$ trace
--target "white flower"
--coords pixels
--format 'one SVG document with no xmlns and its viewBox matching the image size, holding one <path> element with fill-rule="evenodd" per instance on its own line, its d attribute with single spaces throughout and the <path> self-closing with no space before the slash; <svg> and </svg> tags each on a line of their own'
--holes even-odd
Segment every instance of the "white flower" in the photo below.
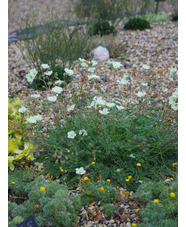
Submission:
<svg viewBox="0 0 186 227">
<path fill-rule="evenodd" d="M 173 95 L 169 97 L 169 104 L 171 105 L 176 102 L 177 102 L 178 97 L 175 95 Z"/>
<path fill-rule="evenodd" d="M 67 75 L 72 76 L 73 76 L 74 72 L 73 70 L 66 68 L 65 67 L 65 71 Z"/>
<path fill-rule="evenodd" d="M 124 109 L 124 107 L 122 106 L 116 105 L 117 109 L 120 110 Z"/>
<path fill-rule="evenodd" d="M 71 132 L 68 132 L 67 137 L 71 139 L 74 139 L 76 135 L 77 134 L 73 131 L 69 131 Z"/>
<path fill-rule="evenodd" d="M 146 95 L 146 92 L 142 92 L 140 91 L 136 94 L 138 97 L 142 97 Z"/>
<path fill-rule="evenodd" d="M 177 104 L 176 102 L 172 104 L 171 107 L 172 109 L 176 111 L 177 109 L 178 111 L 178 102 Z"/>
<path fill-rule="evenodd" d="M 59 80 L 55 81 L 56 86 L 57 85 L 60 85 L 64 83 L 64 81 L 60 80 Z"/>
<path fill-rule="evenodd" d="M 88 72 L 94 72 L 95 70 L 95 68 L 94 67 L 90 67 L 89 69 L 88 67 Z"/>
<path fill-rule="evenodd" d="M 145 87 L 148 86 L 148 83 L 141 83 L 141 85 Z"/>
<path fill-rule="evenodd" d="M 58 99 L 57 98 L 56 96 L 51 96 L 46 98 L 48 99 L 48 100 L 52 102 L 54 102 Z"/>
<path fill-rule="evenodd" d="M 36 123 L 38 121 L 43 119 L 44 118 L 40 115 L 34 115 L 36 116 L 32 116 L 26 119 L 29 123 Z"/>
<path fill-rule="evenodd" d="M 110 108 L 115 106 L 115 103 L 108 102 L 107 104 L 106 102 L 106 106 Z"/>
<path fill-rule="evenodd" d="M 27 110 L 27 108 L 23 106 L 21 108 L 20 107 L 18 111 L 21 113 L 25 113 Z"/>
<path fill-rule="evenodd" d="M 67 108 L 68 113 L 69 112 L 73 110 L 74 110 L 75 104 L 71 105 L 71 106 Z"/>
<path fill-rule="evenodd" d="M 81 62 L 84 62 L 85 60 L 86 59 L 79 58 L 80 63 Z"/>
<path fill-rule="evenodd" d="M 128 75 L 124 75 L 123 79 L 120 81 L 120 84 L 124 85 L 129 84 L 129 76 Z"/>
<path fill-rule="evenodd" d="M 83 129 L 79 131 L 79 135 L 82 136 L 87 136 L 88 135 L 86 130 Z"/>
<path fill-rule="evenodd" d="M 34 98 L 39 98 L 40 96 L 40 94 L 32 94 L 31 97 Z"/>
<path fill-rule="evenodd" d="M 36 115 L 34 116 L 36 120 L 37 121 L 42 120 L 44 118 L 40 115 Z"/>
<path fill-rule="evenodd" d="M 106 103 L 106 101 L 101 98 L 103 97 L 94 97 L 93 99 L 97 105 L 105 105 Z"/>
<path fill-rule="evenodd" d="M 41 67 L 44 69 L 48 69 L 49 67 L 49 65 L 47 64 L 41 64 Z"/>
<path fill-rule="evenodd" d="M 32 83 L 36 76 L 38 72 L 36 69 L 31 69 L 27 75 L 26 73 L 26 78 L 28 82 Z"/>
<path fill-rule="evenodd" d="M 81 67 L 85 68 L 89 66 L 87 64 L 83 62 L 84 63 L 79 64 L 81 65 Z"/>
<path fill-rule="evenodd" d="M 96 66 L 98 64 L 97 61 L 93 60 L 90 62 L 92 66 Z"/>
<path fill-rule="evenodd" d="M 144 182 L 140 180 L 137 182 L 142 183 Z"/>
<path fill-rule="evenodd" d="M 61 87 L 57 86 L 56 86 L 52 88 L 52 91 L 58 94 L 60 94 L 63 90 Z"/>
<path fill-rule="evenodd" d="M 79 167 L 81 168 L 76 168 L 76 174 L 82 175 L 85 174 L 86 171 L 85 171 L 83 167 Z"/>
<path fill-rule="evenodd" d="M 45 75 L 49 76 L 54 72 L 50 71 L 46 71 L 48 72 L 45 72 Z"/>
<path fill-rule="evenodd" d="M 35 117 L 33 116 L 26 119 L 29 123 L 36 123 L 37 121 Z"/>
<path fill-rule="evenodd" d="M 88 78 L 89 80 L 94 79 L 100 79 L 100 76 L 95 75 L 91 75 L 89 76 L 88 74 Z"/>
<path fill-rule="evenodd" d="M 116 69 L 121 67 L 123 65 L 119 62 L 115 62 L 111 61 L 107 63 L 111 65 L 109 66 L 111 66 Z"/>
<path fill-rule="evenodd" d="M 178 72 L 176 68 L 171 68 L 170 71 L 170 76 L 174 78 L 178 76 Z"/>
<path fill-rule="evenodd" d="M 132 154 L 130 155 L 129 156 L 129 157 L 134 158 L 136 157 Z"/>
<path fill-rule="evenodd" d="M 150 66 L 149 66 L 145 64 L 142 65 L 143 69 L 147 70 L 150 69 Z"/>
<path fill-rule="evenodd" d="M 107 115 L 109 112 L 107 108 L 103 108 L 103 110 L 99 110 L 99 113 L 103 115 Z"/>
</svg>

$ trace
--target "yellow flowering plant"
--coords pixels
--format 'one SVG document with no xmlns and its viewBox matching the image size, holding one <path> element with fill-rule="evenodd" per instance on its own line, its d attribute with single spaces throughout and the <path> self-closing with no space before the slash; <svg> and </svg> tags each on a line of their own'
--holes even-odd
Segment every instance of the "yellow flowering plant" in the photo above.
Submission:
<svg viewBox="0 0 186 227">
<path fill-rule="evenodd" d="M 17 98 L 11 99 L 9 97 L 8 102 L 8 166 L 11 171 L 14 171 L 15 167 L 15 164 L 19 164 L 23 159 L 28 160 L 34 160 L 34 158 L 32 154 L 33 149 L 33 145 L 28 139 L 28 134 L 26 118 L 24 111 L 26 111 L 26 108 L 21 106 L 22 103 L 20 99 Z"/>
</svg>

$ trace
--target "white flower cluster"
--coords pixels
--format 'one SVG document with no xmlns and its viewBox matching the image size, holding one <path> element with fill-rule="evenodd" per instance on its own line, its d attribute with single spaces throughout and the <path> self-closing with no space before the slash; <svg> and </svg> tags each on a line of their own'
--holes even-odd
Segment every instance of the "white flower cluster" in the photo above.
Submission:
<svg viewBox="0 0 186 227">
<path fill-rule="evenodd" d="M 40 96 L 40 94 L 32 94 L 31 97 L 34 98 L 39 98 Z"/>
<path fill-rule="evenodd" d="M 92 107 L 96 109 L 99 107 L 103 107 L 102 111 L 100 108 L 99 113 L 103 115 L 107 115 L 109 112 L 109 110 L 108 108 L 111 108 L 115 106 L 117 106 L 115 107 L 119 110 L 123 110 L 124 108 L 123 106 L 119 105 L 117 105 L 113 102 L 106 102 L 102 97 L 97 97 L 96 95 L 93 99 L 93 100 L 88 108 L 91 108 Z M 103 106 L 107 106 L 105 107 Z M 107 107 L 108 107 L 107 109 L 106 107 Z"/>
<path fill-rule="evenodd" d="M 47 69 L 50 68 L 48 64 L 41 64 L 41 66 L 43 69 Z"/>
<path fill-rule="evenodd" d="M 75 106 L 75 104 L 71 105 L 71 106 L 67 108 L 68 113 L 69 112 L 73 110 L 74 110 Z"/>
<path fill-rule="evenodd" d="M 141 98 L 146 95 L 146 92 L 143 92 L 139 91 L 136 95 Z"/>
<path fill-rule="evenodd" d="M 73 70 L 66 68 L 65 69 L 65 73 L 69 76 L 73 76 L 74 72 Z"/>
<path fill-rule="evenodd" d="M 26 119 L 29 123 L 36 123 L 36 122 L 41 120 L 44 118 L 40 115 L 34 115 L 36 116 L 32 116 Z"/>
<path fill-rule="evenodd" d="M 79 167 L 81 168 L 76 168 L 76 174 L 82 175 L 85 174 L 86 171 L 85 171 L 83 167 Z"/>
<path fill-rule="evenodd" d="M 170 104 L 172 109 L 176 111 L 177 109 L 178 111 L 178 89 L 176 88 L 175 92 L 172 93 L 172 96 L 169 97 L 169 104 Z"/>
<path fill-rule="evenodd" d="M 29 83 L 32 83 L 36 76 L 38 72 L 36 69 L 31 69 L 27 75 L 26 73 L 26 78 Z"/>
<path fill-rule="evenodd" d="M 57 86 L 56 86 L 52 88 L 52 91 L 58 94 L 60 94 L 63 90 L 61 87 Z"/>
<path fill-rule="evenodd" d="M 89 75 L 87 76 L 89 80 L 96 79 L 100 79 L 100 76 L 94 75 Z"/>
<path fill-rule="evenodd" d="M 145 64 L 144 65 L 143 63 L 142 68 L 146 70 L 150 69 L 150 66 L 149 66 Z"/>
<path fill-rule="evenodd" d="M 27 108 L 23 106 L 21 108 L 20 107 L 18 111 L 21 113 L 25 113 L 27 110 Z"/>
</svg>

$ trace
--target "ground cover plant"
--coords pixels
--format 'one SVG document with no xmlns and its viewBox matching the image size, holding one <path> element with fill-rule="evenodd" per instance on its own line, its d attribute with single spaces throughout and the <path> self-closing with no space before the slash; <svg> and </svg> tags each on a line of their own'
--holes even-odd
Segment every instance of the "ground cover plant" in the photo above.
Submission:
<svg viewBox="0 0 186 227">
<path fill-rule="evenodd" d="M 124 25 L 124 29 L 134 30 L 138 30 L 151 29 L 150 23 L 146 20 L 138 17 L 139 18 L 135 18 L 129 19 L 129 21 Z"/>
<path fill-rule="evenodd" d="M 153 226 L 154 215 L 161 205 L 152 200 L 161 199 L 163 212 L 159 223 L 177 225 L 177 205 L 175 200 L 171 203 L 170 198 L 175 197 L 176 189 L 176 184 L 169 186 L 174 189 L 170 195 L 167 186 L 161 181 L 162 177 L 168 179 L 175 179 L 177 175 L 177 122 L 178 90 L 173 90 L 168 102 L 164 103 L 160 100 L 163 108 L 158 108 L 145 91 L 146 84 L 141 86 L 141 91 L 135 94 L 139 105 L 128 104 L 125 107 L 113 97 L 104 94 L 89 95 L 90 86 L 85 82 L 89 79 L 94 81 L 98 80 L 99 76 L 89 76 L 87 72 L 92 70 L 97 63 L 96 61 L 87 61 L 79 58 L 79 65 L 83 68 L 80 83 L 82 87 L 78 96 L 74 95 L 68 99 L 64 99 L 63 89 L 57 85 L 53 87 L 47 99 L 43 104 L 43 111 L 53 106 L 56 118 L 53 125 L 46 125 L 46 130 L 42 133 L 42 126 L 38 123 L 44 118 L 34 111 L 34 115 L 27 116 L 26 120 L 29 128 L 34 125 L 34 135 L 29 137 L 35 149 L 34 159 L 30 160 L 35 169 L 39 169 L 40 175 L 48 176 L 51 180 L 47 180 L 43 177 L 37 177 L 33 182 L 33 174 L 27 176 L 28 183 L 24 185 L 24 179 L 19 179 L 20 174 L 16 170 L 14 175 L 10 174 L 9 187 L 13 196 L 21 194 L 25 195 L 28 200 L 16 206 L 12 200 L 10 206 L 11 213 L 10 218 L 10 224 L 15 223 L 31 215 L 35 217 L 39 226 L 50 224 L 54 226 L 60 226 L 65 222 L 64 226 L 73 225 L 78 222 L 77 215 L 80 205 L 87 205 L 94 201 L 100 202 L 107 217 L 117 210 L 111 204 L 118 199 L 115 187 L 120 186 L 129 190 L 137 191 L 137 195 L 143 202 L 147 203 L 146 208 L 141 213 L 144 223 Z M 120 82 L 121 86 L 126 86 L 130 89 L 131 77 L 125 75 Z M 109 61 L 109 66 L 112 73 L 122 66 L 119 62 Z M 175 80 L 177 76 L 177 69 L 171 69 L 170 74 Z M 22 106 L 19 110 L 25 113 L 31 108 L 27 102 L 27 107 Z M 53 215 L 56 205 L 60 211 L 63 207 L 65 212 Z M 68 187 L 76 191 L 75 195 L 69 196 Z M 107 88 L 109 94 L 110 91 L 108 75 Z M 143 69 L 148 71 L 149 66 L 143 65 Z M 40 95 L 32 95 L 34 99 L 40 98 Z M 73 198 L 76 202 L 77 208 L 74 209 Z M 59 106 L 57 100 L 64 100 Z M 69 69 L 72 77 L 74 74 L 73 70 Z M 68 208 L 64 207 L 68 200 Z M 68 212 L 70 218 L 65 218 Z M 18 168 L 25 168 L 25 164 Z M 63 199 L 59 196 L 64 193 Z M 155 181 L 149 183 L 149 179 Z M 72 203 L 68 199 L 72 197 Z M 149 213 L 152 208 L 153 212 Z"/>
</svg>

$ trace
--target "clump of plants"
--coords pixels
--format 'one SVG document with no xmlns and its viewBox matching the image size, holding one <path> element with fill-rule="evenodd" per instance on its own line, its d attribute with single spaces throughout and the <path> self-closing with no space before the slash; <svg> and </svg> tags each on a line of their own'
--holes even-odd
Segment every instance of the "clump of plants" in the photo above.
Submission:
<svg viewBox="0 0 186 227">
<path fill-rule="evenodd" d="M 145 208 L 140 211 L 140 215 L 141 215 L 143 219 L 143 223 L 139 225 L 140 227 L 147 226 L 151 227 L 150 226 L 154 227 L 158 225 L 159 226 L 172 226 L 176 227 L 178 224 L 178 194 L 177 196 L 178 188 L 178 183 L 177 179 L 175 179 L 171 178 L 164 181 L 154 182 L 151 181 L 145 182 L 138 188 L 136 194 L 140 200 L 148 202 L 146 208 Z"/>
<path fill-rule="evenodd" d="M 25 113 L 27 110 L 27 108 L 21 105 L 22 103 L 20 99 L 18 98 L 9 98 L 8 101 L 8 165 L 9 169 L 13 171 L 16 165 L 17 166 L 24 165 L 26 161 L 33 160 L 33 155 L 34 147 L 33 145 L 29 140 L 27 127 L 27 123 Z"/>
<path fill-rule="evenodd" d="M 79 196 L 69 192 L 66 186 L 60 184 L 54 181 L 46 180 L 42 175 L 34 180 L 32 187 L 28 195 L 29 199 L 23 203 L 11 209 L 11 216 L 13 220 L 17 217 L 22 217 L 24 220 L 30 216 L 34 217 L 38 226 L 47 226 L 49 225 L 58 227 L 63 226 L 63 227 L 70 226 L 75 226 L 78 222 L 77 214 L 81 206 L 80 198 Z"/>
<path fill-rule="evenodd" d="M 151 29 L 150 23 L 146 20 L 145 19 L 137 18 L 133 18 L 131 19 L 124 25 L 124 29 L 133 30 L 138 30 Z"/>
<path fill-rule="evenodd" d="M 98 35 L 102 36 L 105 35 L 114 34 L 116 33 L 115 28 L 114 26 L 110 25 L 108 21 L 98 20 L 89 27 L 88 34 L 91 36 Z"/>
<path fill-rule="evenodd" d="M 172 15 L 172 21 L 178 22 L 178 13 L 176 13 Z"/>
</svg>

